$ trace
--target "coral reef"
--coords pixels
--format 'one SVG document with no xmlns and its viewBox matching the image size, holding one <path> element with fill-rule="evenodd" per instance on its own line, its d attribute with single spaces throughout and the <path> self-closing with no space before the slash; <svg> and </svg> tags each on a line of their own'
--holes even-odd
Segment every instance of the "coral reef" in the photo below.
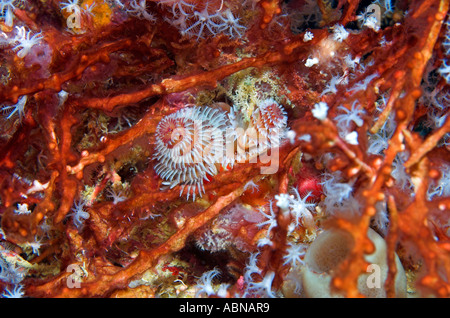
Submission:
<svg viewBox="0 0 450 318">
<path fill-rule="evenodd" d="M 378 0 L 374 1 L 220 0 L 0 0 L 0 292 L 7 297 L 450 297 L 450 115 L 450 22 L 448 0 Z"/>
</svg>

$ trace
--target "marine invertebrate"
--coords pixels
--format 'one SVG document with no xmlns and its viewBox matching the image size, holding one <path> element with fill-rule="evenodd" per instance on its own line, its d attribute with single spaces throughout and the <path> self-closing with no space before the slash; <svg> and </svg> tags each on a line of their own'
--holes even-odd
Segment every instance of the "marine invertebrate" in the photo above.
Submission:
<svg viewBox="0 0 450 318">
<path fill-rule="evenodd" d="M 246 293 L 253 296 L 257 296 L 269 298 L 274 298 L 276 297 L 276 293 L 272 290 L 272 286 L 275 275 L 276 274 L 272 271 L 267 273 L 266 274 L 260 282 L 252 281 L 247 284 Z"/>
<path fill-rule="evenodd" d="M 251 117 L 251 121 L 255 129 L 261 134 L 268 137 L 270 142 L 274 148 L 280 144 L 276 144 L 280 139 L 284 138 L 285 129 L 287 125 L 287 117 L 283 107 L 278 104 L 275 100 L 271 99 L 267 99 L 258 103 L 258 108 L 254 112 Z M 273 131 L 279 134 L 279 135 L 276 139 L 272 139 L 270 135 Z"/>
<path fill-rule="evenodd" d="M 120 191 L 117 192 L 112 189 L 109 191 L 108 192 L 108 197 L 112 199 L 113 203 L 114 204 L 118 204 L 120 202 L 125 201 L 127 197 Z"/>
<path fill-rule="evenodd" d="M 30 214 L 31 212 L 28 208 L 28 204 L 24 203 L 25 204 L 21 204 L 19 203 L 17 207 L 18 208 L 14 210 L 15 213 L 20 214 Z"/>
<path fill-rule="evenodd" d="M 231 132 L 231 137 L 237 141 L 236 154 L 236 161 L 241 163 L 249 160 L 253 160 L 256 156 L 260 155 L 270 149 L 276 150 L 280 145 L 282 140 L 285 136 L 287 125 L 287 116 L 282 106 L 278 104 L 275 100 L 268 98 L 257 103 L 255 108 L 251 115 L 248 123 L 246 123 L 241 110 L 235 114 L 233 109 L 231 112 L 231 120 L 234 124 L 234 128 Z"/>
<path fill-rule="evenodd" d="M 196 240 L 196 244 L 199 249 L 208 251 L 213 252 L 225 251 L 231 244 L 231 240 L 232 236 L 229 232 L 222 228 L 216 229 L 208 229 L 204 232 Z"/>
<path fill-rule="evenodd" d="M 272 201 L 271 200 L 268 206 L 269 212 L 270 213 L 264 213 L 266 212 L 261 209 L 260 211 L 264 216 L 267 220 L 266 220 L 257 224 L 260 227 L 267 225 L 268 225 L 267 231 L 267 235 L 270 235 L 272 229 L 276 227 L 277 225 L 276 215 L 273 209 L 272 205 Z"/>
<path fill-rule="evenodd" d="M 69 12 L 74 12 L 79 14 L 81 12 L 81 8 L 78 3 L 79 0 L 68 0 L 68 2 L 62 2 L 60 3 L 61 7 L 62 10 L 66 10 Z"/>
<path fill-rule="evenodd" d="M 214 288 L 212 284 L 213 279 L 217 276 L 220 275 L 220 271 L 216 270 L 218 269 L 214 269 L 207 272 L 203 273 L 198 282 L 196 286 L 197 291 L 195 296 L 199 296 L 204 293 L 208 296 L 215 294 L 215 292 Z"/>
<path fill-rule="evenodd" d="M 234 16 L 231 10 L 228 7 L 219 18 L 223 21 L 222 22 L 219 26 L 219 27 L 223 33 L 231 37 L 231 38 L 235 38 L 243 35 L 243 31 L 244 32 L 246 28 L 242 25 L 239 24 L 239 18 Z"/>
<path fill-rule="evenodd" d="M 337 107 L 337 109 L 341 110 L 345 113 L 337 115 L 334 119 L 337 121 L 338 128 L 339 127 L 344 131 L 348 131 L 350 127 L 351 122 L 355 123 L 357 127 L 361 127 L 363 123 L 364 122 L 360 116 L 364 114 L 364 110 L 363 110 L 358 106 L 356 102 L 354 103 L 353 103 L 350 110 L 342 106 Z"/>
<path fill-rule="evenodd" d="M 338 24 L 337 23 L 334 27 L 333 25 L 333 39 L 339 42 L 341 42 L 347 38 L 349 34 L 342 25 Z"/>
<path fill-rule="evenodd" d="M 84 210 L 87 202 L 82 199 L 81 199 L 76 202 L 74 202 L 74 206 L 72 209 L 73 222 L 77 228 L 81 229 L 83 226 L 84 220 L 88 219 L 91 215 L 86 211 Z"/>
<path fill-rule="evenodd" d="M 312 208 L 316 207 L 314 203 L 308 203 L 308 200 L 311 195 L 311 192 L 309 192 L 302 198 L 296 188 L 294 188 L 294 192 L 297 198 L 291 198 L 290 206 L 291 212 L 294 217 L 297 227 L 300 219 L 302 219 L 306 227 L 310 228 L 313 222 L 312 213 Z"/>
<path fill-rule="evenodd" d="M 17 0 L 4 0 L 0 1 L 0 17 L 4 18 L 5 22 L 6 25 L 10 27 L 13 26 L 13 12 L 15 9 L 17 4 Z"/>
<path fill-rule="evenodd" d="M 27 268 L 18 262 L 19 261 L 14 262 L 9 259 L 12 256 L 3 250 L 2 251 L 2 257 L 0 260 L 0 279 L 8 283 L 17 284 L 21 282 L 24 278 L 27 272 Z"/>
<path fill-rule="evenodd" d="M 303 292 L 309 297 L 335 297 L 340 295 L 333 294 L 330 288 L 330 283 L 331 277 L 328 275 L 336 268 L 339 263 L 344 262 L 349 255 L 352 238 L 344 233 L 334 230 L 330 230 L 322 233 L 320 235 L 308 249 L 304 259 L 306 265 L 301 272 L 303 276 Z M 386 281 L 388 274 L 388 269 L 386 255 L 386 244 L 382 237 L 378 235 L 375 231 L 369 229 L 368 235 L 375 246 L 373 253 L 365 256 L 365 258 L 370 267 L 367 268 L 367 272 L 358 278 L 358 287 L 362 294 L 372 298 L 378 297 L 379 298 L 386 297 L 385 290 L 381 287 Z M 396 254 L 395 259 L 397 271 L 395 278 L 395 293 L 396 297 L 406 297 L 406 277 L 401 262 Z M 371 277 L 371 274 L 375 272 L 375 276 Z"/>
<path fill-rule="evenodd" d="M 435 196 L 447 196 L 449 195 L 450 187 L 450 165 L 446 164 L 442 164 L 441 169 L 440 168 L 441 173 L 440 178 L 436 181 L 432 182 L 429 186 L 428 193 L 429 198 L 433 198 Z"/>
<path fill-rule="evenodd" d="M 253 274 L 260 275 L 262 270 L 258 267 L 257 262 L 258 260 L 259 252 L 254 252 L 256 253 L 251 253 L 248 259 L 248 262 L 244 270 L 244 279 L 246 283 L 253 281 Z"/>
<path fill-rule="evenodd" d="M 314 117 L 320 120 L 325 120 L 323 119 L 327 118 L 328 110 L 328 105 L 324 102 L 320 102 L 316 104 L 315 103 L 313 110 L 312 108 L 312 113 Z"/>
<path fill-rule="evenodd" d="M 21 298 L 25 295 L 24 286 L 17 284 L 16 286 L 15 284 L 11 291 L 9 288 L 6 288 L 2 294 L 2 297 L 7 298 Z"/>
<path fill-rule="evenodd" d="M 12 105 L 6 105 L 1 108 L 1 112 L 7 114 L 6 119 L 11 119 L 16 113 L 19 117 L 19 121 L 21 121 L 25 114 L 25 107 L 28 99 L 27 95 L 25 95 L 20 97 L 16 104 Z"/>
<path fill-rule="evenodd" d="M 180 197 L 186 187 L 187 200 L 190 196 L 195 200 L 196 194 L 202 195 L 204 191 L 203 180 L 209 180 L 208 176 L 215 176 L 218 172 L 216 164 L 221 164 L 224 156 L 224 132 L 227 125 L 227 116 L 220 110 L 208 107 L 187 107 L 163 118 L 156 129 L 156 142 L 154 158 L 157 162 L 155 169 L 156 173 L 164 180 L 162 184 L 171 188 L 180 185 Z"/>
<path fill-rule="evenodd" d="M 40 249 L 42 245 L 42 241 L 40 239 L 36 239 L 32 242 L 27 242 L 26 245 L 27 247 L 31 248 L 33 254 L 35 254 L 39 256 L 39 249 Z"/>
<path fill-rule="evenodd" d="M 322 186 L 323 192 L 325 196 L 323 203 L 326 206 L 329 213 L 334 211 L 334 207 L 338 207 L 343 205 L 345 201 L 349 200 L 354 189 L 351 183 L 342 182 L 342 175 L 338 172 L 332 174 L 326 173 L 323 177 Z"/>
<path fill-rule="evenodd" d="M 289 264 L 294 267 L 297 265 L 297 261 L 299 264 L 303 264 L 303 260 L 300 258 L 305 255 L 306 245 L 300 244 L 296 244 L 291 242 L 290 241 L 289 246 L 286 250 L 287 254 L 283 257 L 285 260 L 284 265 Z"/>
<path fill-rule="evenodd" d="M 145 19 L 151 22 L 155 22 L 157 20 L 156 19 L 153 15 L 148 12 L 147 11 L 146 4 L 146 0 L 132 0 L 130 4 L 131 9 L 127 12 L 130 14 L 136 16 L 136 17 Z"/>
<path fill-rule="evenodd" d="M 202 2 L 178 1 L 160 1 L 160 4 L 172 7 L 172 17 L 166 20 L 178 29 L 183 36 L 194 37 L 197 41 L 208 36 L 215 36 L 220 34 L 224 34 L 232 38 L 242 36 L 246 28 L 244 25 L 239 24 L 240 18 L 235 15 L 231 9 L 226 7 L 223 0 L 218 1 L 210 0 Z"/>
<path fill-rule="evenodd" d="M 13 42 L 17 42 L 17 44 L 13 49 L 13 50 L 18 51 L 16 55 L 20 58 L 24 58 L 30 51 L 32 47 L 38 44 L 43 37 L 40 33 L 34 34 L 34 35 L 30 37 L 30 35 L 32 31 L 31 30 L 27 32 L 24 26 L 21 27 L 16 27 L 17 31 L 18 30 L 17 34 L 13 40 Z"/>
<path fill-rule="evenodd" d="M 243 252 L 252 251 L 254 248 L 253 243 L 261 234 L 258 224 L 263 220 L 260 212 L 255 210 L 251 207 L 240 203 L 236 203 L 227 208 L 220 216 L 215 219 L 212 223 L 205 227 L 200 229 L 194 233 L 196 246 L 202 250 L 209 251 L 213 253 L 218 252 L 224 252 L 232 247 Z"/>
</svg>

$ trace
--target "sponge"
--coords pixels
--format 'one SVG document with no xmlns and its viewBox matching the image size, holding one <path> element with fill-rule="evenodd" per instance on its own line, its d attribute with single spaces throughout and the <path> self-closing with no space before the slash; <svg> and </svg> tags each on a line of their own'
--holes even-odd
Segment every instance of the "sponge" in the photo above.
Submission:
<svg viewBox="0 0 450 318">
<path fill-rule="evenodd" d="M 333 294 L 330 289 L 330 283 L 334 273 L 340 263 L 347 258 L 351 250 L 353 242 L 352 236 L 348 233 L 341 230 L 331 229 L 323 231 L 310 246 L 305 256 L 304 261 L 305 265 L 300 269 L 292 271 L 292 274 L 299 277 L 302 282 L 303 288 L 303 296 L 316 298 L 323 297 L 342 297 L 341 295 Z M 358 279 L 358 288 L 361 294 L 371 298 L 382 298 L 387 296 L 384 287 L 388 272 L 387 255 L 387 246 L 385 240 L 377 233 L 369 227 L 368 234 L 369 239 L 373 242 L 375 249 L 372 254 L 365 255 L 365 260 L 370 264 L 367 269 L 367 273 L 362 273 Z M 397 269 L 397 273 L 395 279 L 395 287 L 396 297 L 407 297 L 406 276 L 402 265 L 397 255 L 395 255 L 395 260 Z"/>
</svg>

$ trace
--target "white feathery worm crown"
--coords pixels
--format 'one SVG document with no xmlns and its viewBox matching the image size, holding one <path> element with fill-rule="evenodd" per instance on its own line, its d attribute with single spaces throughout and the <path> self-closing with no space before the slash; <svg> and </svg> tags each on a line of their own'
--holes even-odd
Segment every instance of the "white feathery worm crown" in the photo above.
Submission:
<svg viewBox="0 0 450 318">
<path fill-rule="evenodd" d="M 158 125 L 156 131 L 156 141 L 154 158 L 159 162 L 155 165 L 155 172 L 164 180 L 162 184 L 171 188 L 181 184 L 180 196 L 187 187 L 187 200 L 191 196 L 195 200 L 195 195 L 205 193 L 203 181 L 208 179 L 207 175 L 213 176 L 218 173 L 216 163 L 222 163 L 225 130 L 228 124 L 228 118 L 225 112 L 215 108 L 207 107 L 186 107 L 163 118 Z"/>
<path fill-rule="evenodd" d="M 159 177 L 163 180 L 163 188 L 171 188 L 181 185 L 180 196 L 186 188 L 187 200 L 190 196 L 194 201 L 197 194 L 202 195 L 205 191 L 203 183 L 205 179 L 209 181 L 208 176 L 214 176 L 218 173 L 217 166 L 221 165 L 226 168 L 235 164 L 233 163 L 255 162 L 257 156 L 262 154 L 269 149 L 278 148 L 286 130 L 287 124 L 287 117 L 283 108 L 273 98 L 260 101 L 246 124 L 241 113 L 233 108 L 229 113 L 220 109 L 206 106 L 185 107 L 163 118 L 157 126 L 155 136 L 155 152 L 153 157 L 157 162 L 154 168 Z"/>
<path fill-rule="evenodd" d="M 277 103 L 274 99 L 269 98 L 261 101 L 257 104 L 258 107 L 253 111 L 248 124 L 244 124 L 241 113 L 234 114 L 232 109 L 230 118 L 235 119 L 236 130 L 232 133 L 237 143 L 237 148 L 236 161 L 240 163 L 250 160 L 263 153 L 269 149 L 278 148 L 282 139 L 284 137 L 287 125 L 287 116 L 282 106 Z"/>
</svg>

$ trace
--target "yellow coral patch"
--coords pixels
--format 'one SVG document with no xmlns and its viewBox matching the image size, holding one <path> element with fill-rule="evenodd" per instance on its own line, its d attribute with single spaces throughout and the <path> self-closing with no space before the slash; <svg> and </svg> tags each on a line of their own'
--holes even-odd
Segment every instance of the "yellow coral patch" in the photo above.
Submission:
<svg viewBox="0 0 450 318">
<path fill-rule="evenodd" d="M 88 29 L 94 28 L 95 29 L 101 28 L 109 24 L 111 21 L 112 10 L 107 3 L 103 2 L 100 3 L 93 0 L 84 0 L 79 5 L 82 14 L 77 16 L 77 13 L 73 11 L 69 11 L 65 9 L 61 11 L 66 22 L 67 27 L 75 33 L 78 34 L 82 34 Z M 89 13 L 86 12 L 86 8 L 89 8 L 92 4 L 93 6 Z"/>
<path fill-rule="evenodd" d="M 93 18 L 93 23 L 95 28 L 99 28 L 109 24 L 111 21 L 111 17 L 112 11 L 108 4 L 104 2 L 99 3 L 98 1 L 96 2 L 93 0 L 87 0 L 82 2 L 82 4 L 81 4 L 83 8 L 91 5 L 95 2 L 94 6 L 92 10 Z"/>
</svg>

